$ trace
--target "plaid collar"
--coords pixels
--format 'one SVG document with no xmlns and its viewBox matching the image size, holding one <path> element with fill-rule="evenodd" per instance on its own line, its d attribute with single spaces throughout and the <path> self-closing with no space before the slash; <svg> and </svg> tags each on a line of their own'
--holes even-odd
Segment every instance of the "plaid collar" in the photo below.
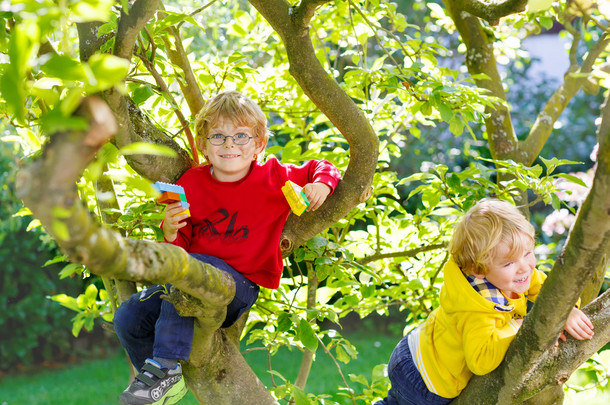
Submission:
<svg viewBox="0 0 610 405">
<path fill-rule="evenodd" d="M 485 278 L 481 279 L 477 278 L 472 275 L 465 275 L 471 286 L 483 297 L 491 302 L 505 306 L 509 305 L 508 301 L 501 291 L 486 279 Z"/>
</svg>

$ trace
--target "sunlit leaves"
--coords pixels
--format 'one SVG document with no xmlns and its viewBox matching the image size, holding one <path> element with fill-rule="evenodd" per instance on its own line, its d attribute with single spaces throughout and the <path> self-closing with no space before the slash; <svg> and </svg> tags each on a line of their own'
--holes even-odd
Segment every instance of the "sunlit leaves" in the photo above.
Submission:
<svg viewBox="0 0 610 405">
<path fill-rule="evenodd" d="M 73 319 L 72 333 L 76 338 L 79 334 L 83 327 L 88 331 L 93 330 L 95 320 L 100 317 L 107 321 L 112 321 L 112 313 L 109 305 L 107 292 L 104 290 L 99 290 L 94 284 L 90 284 L 85 290 L 84 293 L 75 298 L 62 294 L 58 294 L 50 297 L 51 299 L 72 310 L 78 313 Z"/>
</svg>

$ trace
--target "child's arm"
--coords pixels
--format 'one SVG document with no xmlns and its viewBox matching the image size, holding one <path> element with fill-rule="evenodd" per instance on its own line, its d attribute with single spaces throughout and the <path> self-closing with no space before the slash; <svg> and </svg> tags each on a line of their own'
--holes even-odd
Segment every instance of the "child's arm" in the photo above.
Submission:
<svg viewBox="0 0 610 405">
<path fill-rule="evenodd" d="M 189 216 L 183 212 L 187 209 L 178 202 L 169 204 L 165 207 L 164 218 L 162 226 L 164 237 L 167 242 L 173 242 L 177 239 L 178 230 L 182 228 L 187 225 L 187 221 L 183 221 Z"/>
<path fill-rule="evenodd" d="M 578 308 L 573 308 L 567 319 L 565 330 L 574 338 L 578 340 L 587 340 L 592 338 L 594 334 L 593 329 L 593 325 L 589 318 Z M 566 335 L 562 332 L 559 338 L 566 342 Z"/>
<path fill-rule="evenodd" d="M 518 318 L 514 318 L 501 327 L 497 326 L 505 321 L 503 315 L 493 316 L 483 316 L 475 314 L 463 319 L 462 341 L 464 352 L 464 357 L 467 367 L 474 374 L 483 375 L 495 370 L 504 358 L 508 348 L 518 331 L 522 325 L 523 319 Z"/>
<path fill-rule="evenodd" d="M 309 183 L 304 186 L 302 190 L 305 194 L 310 204 L 306 211 L 314 211 L 320 207 L 324 202 L 332 190 L 329 186 L 323 183 Z"/>
</svg>

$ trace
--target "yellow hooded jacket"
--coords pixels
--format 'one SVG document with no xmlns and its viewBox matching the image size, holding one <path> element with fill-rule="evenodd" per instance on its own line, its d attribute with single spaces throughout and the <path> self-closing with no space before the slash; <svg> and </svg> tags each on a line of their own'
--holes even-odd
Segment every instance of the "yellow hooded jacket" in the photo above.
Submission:
<svg viewBox="0 0 610 405">
<path fill-rule="evenodd" d="M 469 283 L 467 279 L 454 261 L 450 260 L 444 267 L 444 283 L 440 295 L 440 306 L 430 314 L 427 320 L 409 335 L 409 347 L 416 365 L 428 389 L 435 394 L 447 398 L 457 397 L 467 384 L 473 373 L 479 375 L 487 374 L 496 368 L 502 361 L 510 344 L 519 328 L 514 319 L 524 317 L 527 312 L 527 301 L 535 300 L 546 277 L 541 271 L 535 270 L 532 276 L 529 291 L 515 299 L 507 298 L 508 302 L 507 306 L 494 303 L 481 296 Z"/>
</svg>

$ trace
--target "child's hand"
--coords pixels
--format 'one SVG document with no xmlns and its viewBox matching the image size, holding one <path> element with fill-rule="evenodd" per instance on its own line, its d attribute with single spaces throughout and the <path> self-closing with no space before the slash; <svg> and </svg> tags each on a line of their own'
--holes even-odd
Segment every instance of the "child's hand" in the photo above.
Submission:
<svg viewBox="0 0 610 405">
<path fill-rule="evenodd" d="M 179 201 L 175 203 L 169 204 L 165 207 L 164 218 L 162 228 L 164 235 L 165 240 L 169 242 L 173 242 L 177 237 L 178 230 L 188 224 L 182 220 L 188 218 L 188 214 L 179 214 L 187 209 L 183 207 Z"/>
<path fill-rule="evenodd" d="M 577 308 L 573 308 L 567 319 L 565 330 L 573 337 L 578 340 L 584 340 L 591 339 L 594 334 L 593 330 L 594 326 L 590 320 L 581 310 Z M 564 341 L 566 341 L 566 337 L 562 331 L 560 338 Z"/>
<path fill-rule="evenodd" d="M 309 183 L 304 186 L 302 190 L 310 203 L 309 208 L 308 206 L 307 211 L 314 211 L 320 207 L 324 202 L 331 191 L 331 188 L 325 184 L 321 183 Z"/>
</svg>

